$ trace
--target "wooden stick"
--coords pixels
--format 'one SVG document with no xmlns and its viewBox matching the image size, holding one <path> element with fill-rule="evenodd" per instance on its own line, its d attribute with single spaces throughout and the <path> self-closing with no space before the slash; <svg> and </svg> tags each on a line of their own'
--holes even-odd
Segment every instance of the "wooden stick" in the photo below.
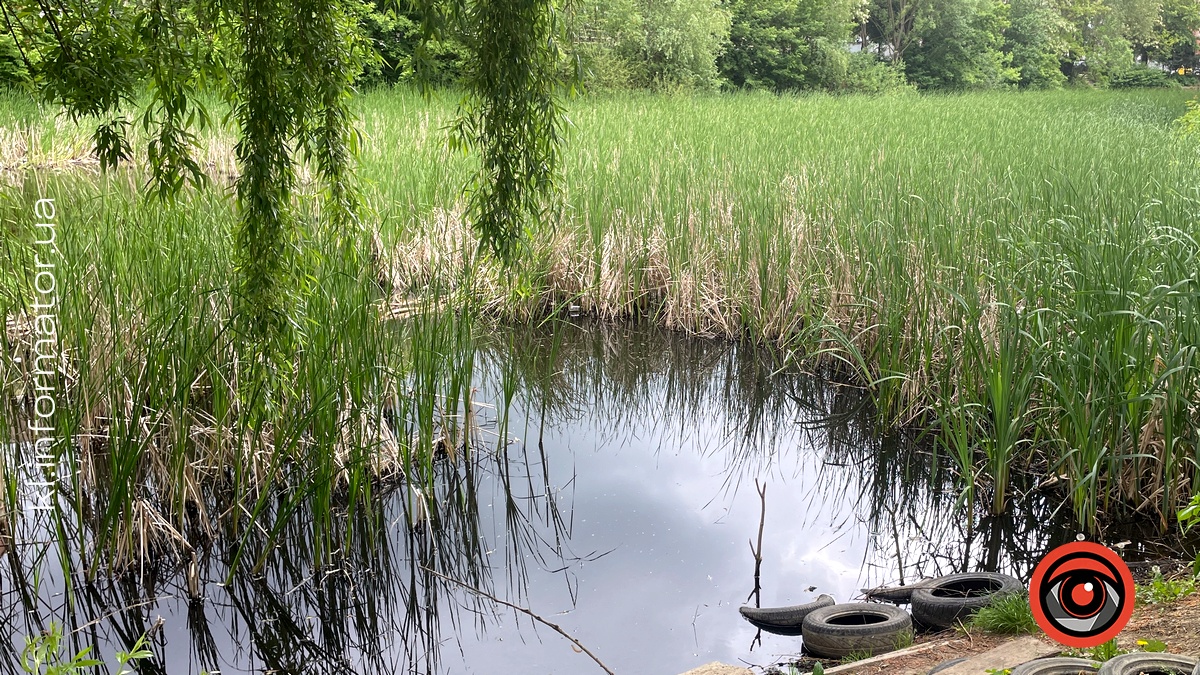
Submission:
<svg viewBox="0 0 1200 675">
<path fill-rule="evenodd" d="M 571 642 L 594 661 L 609 675 L 616 675 L 607 666 L 578 640 L 557 625 L 548 621 L 528 609 L 501 599 L 489 593 L 458 580 L 444 575 L 429 568 L 422 566 L 423 570 L 439 578 L 457 585 L 473 593 L 525 614 L 560 634 Z"/>
<path fill-rule="evenodd" d="M 877 665 L 901 657 L 917 654 L 958 643 L 963 640 L 946 640 L 939 642 L 933 642 L 916 645 L 903 649 L 894 651 L 881 655 L 833 667 L 824 671 L 830 675 L 841 673 L 851 673 L 863 667 Z M 811 675 L 810 672 L 803 675 Z"/>
</svg>

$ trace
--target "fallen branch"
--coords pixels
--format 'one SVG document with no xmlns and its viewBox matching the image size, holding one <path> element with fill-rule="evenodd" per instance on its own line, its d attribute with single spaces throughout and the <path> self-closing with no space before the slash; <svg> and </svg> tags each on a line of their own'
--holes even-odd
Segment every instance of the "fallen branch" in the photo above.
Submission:
<svg viewBox="0 0 1200 675">
<path fill-rule="evenodd" d="M 475 594 L 525 614 L 542 624 L 550 628 L 571 642 L 600 666 L 609 675 L 616 675 L 600 659 L 583 645 L 580 641 L 573 637 L 556 624 L 550 622 L 528 609 L 501 599 L 489 593 L 458 580 L 447 576 L 426 567 L 422 566 L 423 570 L 439 578 L 457 585 Z"/>
<path fill-rule="evenodd" d="M 167 595 L 163 595 L 126 606 L 104 615 L 80 626 L 69 632 L 68 635 L 74 634 L 96 625 L 107 619 L 127 611 L 154 604 L 164 599 L 174 599 L 176 596 Z M 158 626 L 157 625 L 150 630 L 155 630 Z"/>
</svg>

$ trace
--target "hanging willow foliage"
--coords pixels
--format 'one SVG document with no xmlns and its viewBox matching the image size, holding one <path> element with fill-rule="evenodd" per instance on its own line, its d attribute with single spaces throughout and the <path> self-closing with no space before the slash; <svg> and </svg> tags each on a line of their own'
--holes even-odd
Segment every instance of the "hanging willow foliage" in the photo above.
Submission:
<svg viewBox="0 0 1200 675">
<path fill-rule="evenodd" d="M 130 158 L 131 114 L 149 137 L 146 160 L 151 172 L 148 190 L 165 200 L 206 179 L 194 158 L 197 132 L 210 122 L 197 93 L 211 89 L 226 94 L 240 133 L 236 151 L 240 172 L 236 187 L 238 209 L 236 303 L 239 329 L 257 348 L 251 367 L 256 390 L 268 393 L 275 387 L 269 380 L 292 347 L 288 324 L 292 294 L 289 251 L 293 250 L 296 167 L 301 160 L 312 164 L 324 187 L 323 221 L 352 257 L 360 203 L 354 180 L 354 151 L 358 143 L 349 104 L 354 80 L 371 54 L 358 24 L 359 2 L 350 0 L 4 0 L 4 28 L 16 39 L 37 90 L 75 119 L 94 120 L 96 153 L 104 170 Z M 540 217 L 544 194 L 552 186 L 565 117 L 556 97 L 558 52 L 554 0 L 414 0 L 423 14 L 426 43 L 452 31 L 464 39 L 472 53 L 460 117 L 450 141 L 456 148 L 477 150 L 480 160 L 477 178 L 470 186 L 470 216 L 484 244 L 507 261 L 517 252 L 528 219 Z M 416 71 L 423 74 L 423 48 L 417 51 Z"/>
<path fill-rule="evenodd" d="M 508 261 L 519 243 L 526 240 L 518 225 L 540 215 L 541 198 L 549 190 L 556 175 L 565 115 L 555 95 L 559 52 L 552 0 L 479 0 L 468 7 L 465 16 L 470 56 L 465 83 L 467 88 L 452 141 L 457 145 L 478 149 L 481 160 L 469 203 L 469 212 L 483 244 Z"/>
<path fill-rule="evenodd" d="M 481 160 L 469 190 L 468 216 L 480 237 L 482 246 L 509 262 L 529 235 L 522 226 L 538 221 L 544 214 L 544 198 L 555 182 L 566 117 L 558 95 L 562 83 L 572 95 L 580 81 L 579 68 L 570 83 L 562 82 L 559 15 L 555 0 L 412 0 L 422 19 L 422 42 L 415 51 L 413 68 L 425 94 L 436 67 L 426 46 L 452 33 L 468 47 L 469 57 L 463 82 L 465 90 L 451 137 L 452 148 L 477 151 Z"/>
</svg>

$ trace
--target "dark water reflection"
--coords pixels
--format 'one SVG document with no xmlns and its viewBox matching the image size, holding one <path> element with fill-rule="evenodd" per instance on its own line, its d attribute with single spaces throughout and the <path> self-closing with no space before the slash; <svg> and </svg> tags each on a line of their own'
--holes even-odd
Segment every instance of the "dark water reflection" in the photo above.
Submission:
<svg viewBox="0 0 1200 675">
<path fill-rule="evenodd" d="M 434 495 L 402 485 L 379 501 L 377 517 L 389 524 L 384 535 L 346 541 L 344 558 L 334 567 L 316 567 L 303 514 L 291 520 L 280 547 L 226 580 L 236 546 L 220 542 L 196 560 L 204 600 L 189 602 L 186 566 L 162 564 L 120 580 L 75 578 L 76 611 L 67 611 L 58 548 L 34 543 L 45 530 L 31 524 L 20 546 L 5 556 L 0 617 L 14 638 L 3 671 L 16 673 L 22 636 L 40 631 L 52 616 L 67 623 L 76 646 L 94 644 L 107 657 L 150 629 L 156 658 L 143 673 L 276 672 L 568 673 L 601 671 L 556 633 L 469 590 L 468 586 L 532 609 L 578 638 L 616 672 L 671 675 L 712 660 L 766 664 L 799 651 L 799 638 L 757 634 L 736 612 L 754 588 L 751 543 L 758 535 L 761 504 L 755 481 L 766 486 L 761 602 L 765 606 L 804 602 L 823 592 L 847 602 L 864 586 L 970 569 L 1002 570 L 1024 575 L 1042 552 L 1074 534 L 1056 523 L 1054 494 L 1030 493 L 1002 521 L 981 520 L 968 530 L 957 506 L 952 474 L 915 439 L 876 434 L 863 392 L 784 369 L 766 352 L 640 328 L 554 323 L 537 328 L 498 330 L 484 338 L 476 354 L 475 428 L 480 441 L 468 454 L 455 447 L 430 465 Z M 77 542 L 87 538 L 67 523 Z M 444 582 L 427 569 L 460 581 Z"/>
</svg>

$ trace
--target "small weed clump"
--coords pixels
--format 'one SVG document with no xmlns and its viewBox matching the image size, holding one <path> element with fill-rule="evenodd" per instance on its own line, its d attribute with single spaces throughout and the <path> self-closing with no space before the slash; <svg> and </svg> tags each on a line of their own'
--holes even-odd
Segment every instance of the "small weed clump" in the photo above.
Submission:
<svg viewBox="0 0 1200 675">
<path fill-rule="evenodd" d="M 981 609 L 973 616 L 968 624 L 968 630 L 977 629 L 988 633 L 1011 634 L 1035 634 L 1041 630 L 1033 616 L 1027 595 L 1023 593 L 1012 593 L 998 598 L 989 605 Z"/>
<path fill-rule="evenodd" d="M 1131 650 L 1120 648 L 1115 638 L 1109 641 L 1092 648 L 1084 649 L 1070 649 L 1063 653 L 1067 656 L 1087 659 L 1098 662 L 1105 662 L 1124 654 L 1131 653 Z M 1140 639 L 1135 642 L 1139 649 L 1134 651 L 1158 653 L 1167 651 L 1167 645 L 1159 640 L 1150 640 Z"/>
<path fill-rule="evenodd" d="M 1097 646 L 1082 651 L 1078 656 L 1099 662 L 1105 662 L 1130 651 L 1123 649 L 1118 646 L 1115 638 Z"/>
<path fill-rule="evenodd" d="M 863 650 L 856 650 L 842 657 L 839 661 L 843 664 L 849 664 L 869 658 L 873 655 L 871 651 Z"/>
<path fill-rule="evenodd" d="M 1138 586 L 1136 590 L 1137 600 L 1142 603 L 1155 605 L 1173 602 L 1188 596 L 1196 591 L 1197 581 L 1195 577 L 1189 576 L 1178 578 L 1169 578 L 1164 575 L 1159 567 L 1155 566 L 1152 570 L 1152 578 L 1147 584 Z"/>
<path fill-rule="evenodd" d="M 1152 639 L 1140 639 L 1135 642 L 1136 644 L 1141 651 L 1155 653 L 1165 653 L 1168 649 L 1168 645 L 1160 640 Z"/>
</svg>

